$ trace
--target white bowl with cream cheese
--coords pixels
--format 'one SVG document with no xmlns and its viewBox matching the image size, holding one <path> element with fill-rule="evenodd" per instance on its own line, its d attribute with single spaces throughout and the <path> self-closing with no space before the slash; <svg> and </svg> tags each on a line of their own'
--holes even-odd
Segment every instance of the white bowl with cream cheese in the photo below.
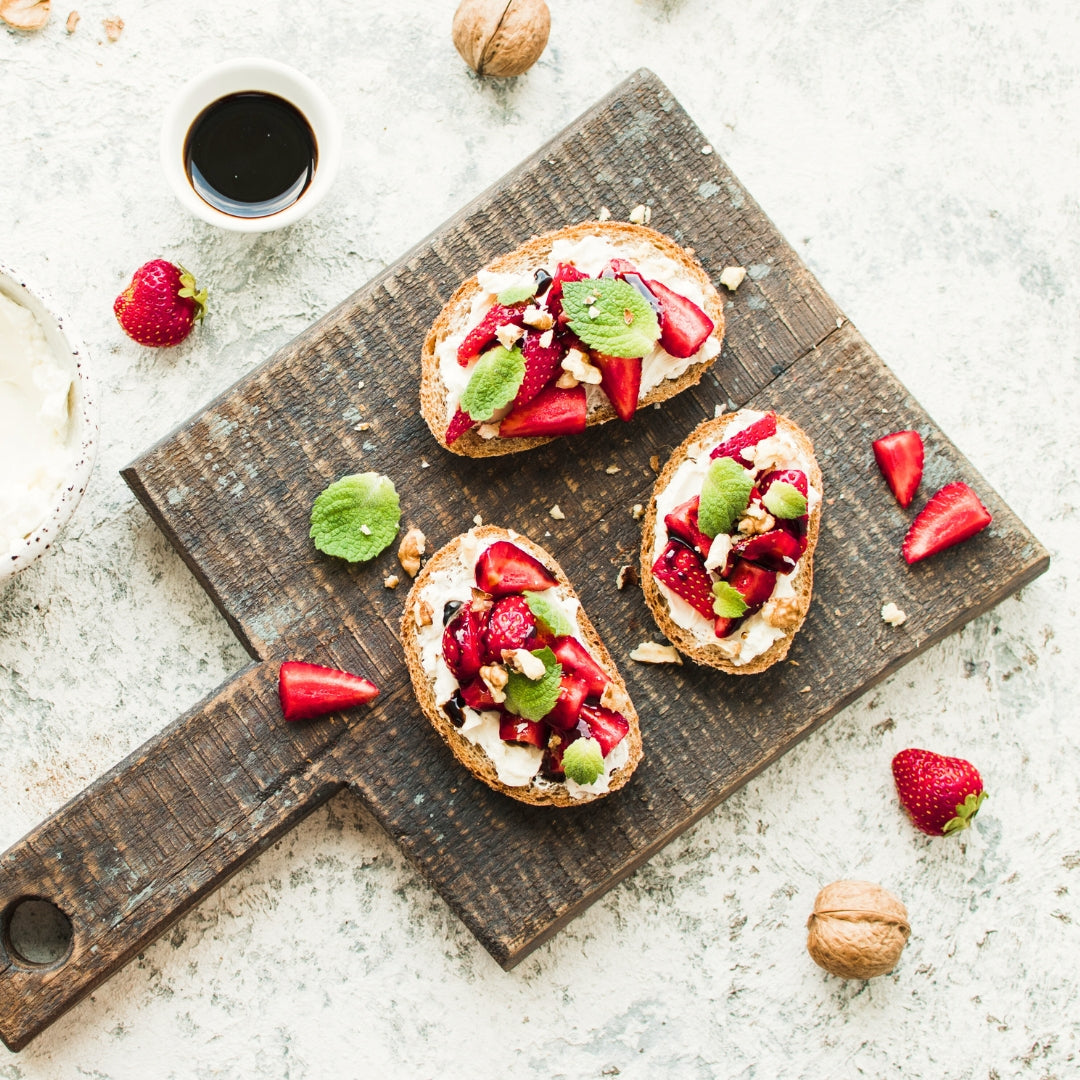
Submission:
<svg viewBox="0 0 1080 1080">
<path fill-rule="evenodd" d="M 53 543 L 80 501 L 93 467 L 98 436 L 98 412 L 83 345 L 37 291 L 31 291 L 18 275 L 0 265 L 0 462 L 0 582 L 4 582 L 35 559 Z"/>
</svg>

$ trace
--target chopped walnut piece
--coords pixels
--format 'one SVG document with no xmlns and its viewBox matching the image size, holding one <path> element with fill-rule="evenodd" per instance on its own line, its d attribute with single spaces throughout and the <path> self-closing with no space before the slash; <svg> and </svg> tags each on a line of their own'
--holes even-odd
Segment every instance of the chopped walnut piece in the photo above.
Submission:
<svg viewBox="0 0 1080 1080">
<path fill-rule="evenodd" d="M 758 535 L 769 531 L 774 528 L 776 523 L 774 517 L 770 514 L 759 504 L 751 503 L 747 508 L 744 516 L 738 523 L 737 531 L 744 535 Z"/>
<path fill-rule="evenodd" d="M 496 329 L 495 336 L 503 347 L 509 350 L 514 344 L 524 333 L 524 329 L 512 323 L 508 323 L 501 326 Z"/>
<path fill-rule="evenodd" d="M 648 225 L 651 220 L 651 207 L 643 204 L 638 204 L 631 212 L 628 219 L 631 223 L 642 225 Z"/>
<path fill-rule="evenodd" d="M 550 312 L 544 309 L 534 305 L 530 305 L 525 310 L 522 317 L 523 321 L 529 326 L 535 329 L 546 331 L 553 328 L 554 324 L 554 319 Z"/>
<path fill-rule="evenodd" d="M 556 381 L 555 385 L 559 388 L 566 389 L 571 389 L 579 385 L 578 379 L 568 371 L 564 371 Z"/>
<path fill-rule="evenodd" d="M 761 610 L 762 618 L 769 624 L 779 629 L 790 629 L 797 626 L 802 616 L 801 604 L 798 597 L 774 597 L 767 601 Z"/>
<path fill-rule="evenodd" d="M 611 219 L 611 212 L 609 208 L 601 204 L 597 217 L 597 220 L 603 222 Z"/>
<path fill-rule="evenodd" d="M 624 712 L 630 703 L 629 695 L 614 681 L 609 681 L 606 685 L 600 699 L 600 707 L 619 713 Z"/>
<path fill-rule="evenodd" d="M 400 582 L 399 576 L 391 574 L 384 579 L 384 587 L 388 589 L 395 589 Z"/>
<path fill-rule="evenodd" d="M 102 24 L 107 38 L 112 42 L 119 40 L 125 25 L 123 19 L 114 16 L 103 20 Z"/>
<path fill-rule="evenodd" d="M 414 605 L 413 613 L 415 623 L 417 627 L 422 627 L 431 625 L 433 620 L 433 607 L 425 600 L 418 600 Z"/>
<path fill-rule="evenodd" d="M 546 669 L 543 661 L 527 649 L 520 648 L 511 650 L 502 650 L 502 657 L 505 664 L 512 670 L 519 672 L 532 681 L 536 681 L 544 676 Z"/>
<path fill-rule="evenodd" d="M 499 424 L 495 423 L 483 423 L 478 426 L 477 433 L 480 437 L 486 440 L 492 439 L 498 436 L 499 432 Z"/>
<path fill-rule="evenodd" d="M 719 282 L 730 291 L 734 291 L 741 285 L 747 274 L 746 268 L 741 267 L 731 266 L 723 269 L 720 275 Z"/>
<path fill-rule="evenodd" d="M 644 515 L 644 509 L 643 504 L 637 503 L 632 507 L 631 514 L 634 520 L 640 520 Z"/>
<path fill-rule="evenodd" d="M 636 661 L 646 663 L 669 663 L 682 664 L 681 656 L 672 645 L 664 645 L 654 642 L 641 642 L 630 654 L 630 658 Z"/>
<path fill-rule="evenodd" d="M 421 557 L 426 551 L 426 537 L 420 529 L 413 527 L 408 530 L 401 542 L 397 554 L 398 559 L 402 567 L 411 578 L 416 576 L 421 566 Z"/>
<path fill-rule="evenodd" d="M 80 16 L 78 12 L 74 10 L 69 13 L 66 21 L 65 28 L 67 33 L 70 34 L 74 33 L 80 20 Z"/>
<path fill-rule="evenodd" d="M 628 564 L 621 567 L 616 578 L 616 588 L 621 591 L 627 584 L 637 584 L 639 579 L 637 571 L 633 565 Z"/>
<path fill-rule="evenodd" d="M 22 30 L 37 30 L 41 28 L 47 23 L 50 13 L 50 0 L 0 0 L 0 18 L 10 25 Z"/>
<path fill-rule="evenodd" d="M 556 520 L 565 520 L 565 514 L 556 503 L 549 509 L 549 515 Z"/>
<path fill-rule="evenodd" d="M 887 602 L 881 609 L 881 618 L 887 623 L 893 626 L 899 626 L 905 622 L 907 617 L 905 612 L 892 602 Z"/>
<path fill-rule="evenodd" d="M 562 361 L 561 366 L 564 372 L 568 372 L 576 378 L 579 382 L 594 385 L 600 385 L 602 378 L 602 374 L 599 368 L 589 363 L 584 354 L 576 348 L 570 348 Z"/>
<path fill-rule="evenodd" d="M 649 462 L 650 468 L 655 472 L 659 472 L 660 468 L 660 461 L 658 455 L 650 455 Z"/>
<path fill-rule="evenodd" d="M 490 693 L 493 700 L 498 704 L 505 702 L 506 698 L 504 689 L 508 680 L 508 673 L 502 665 L 492 664 L 480 667 L 479 675 Z"/>
<path fill-rule="evenodd" d="M 553 342 L 554 334 L 553 329 L 548 329 L 541 334 L 539 340 L 540 347 L 545 349 L 550 348 Z"/>
<path fill-rule="evenodd" d="M 493 596 L 475 587 L 472 590 L 472 598 L 470 604 L 471 610 L 477 614 L 481 614 L 491 609 L 494 602 Z"/>
</svg>

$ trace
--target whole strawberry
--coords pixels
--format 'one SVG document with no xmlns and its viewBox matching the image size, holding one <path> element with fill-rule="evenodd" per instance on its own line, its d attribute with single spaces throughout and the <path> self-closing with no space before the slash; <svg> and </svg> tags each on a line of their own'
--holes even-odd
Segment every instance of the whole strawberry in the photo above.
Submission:
<svg viewBox="0 0 1080 1080">
<path fill-rule="evenodd" d="M 121 327 L 133 340 L 142 345 L 160 347 L 177 345 L 187 337 L 195 323 L 204 317 L 207 294 L 205 290 L 197 292 L 195 279 L 187 270 L 158 258 L 145 264 L 136 271 L 131 282 L 114 302 L 114 312 Z"/>
<path fill-rule="evenodd" d="M 901 803 L 918 829 L 932 836 L 948 835 L 968 828 L 986 797 L 979 772 L 964 759 L 943 756 L 922 749 L 905 749 L 896 755 L 892 762 L 892 769 Z"/>
</svg>

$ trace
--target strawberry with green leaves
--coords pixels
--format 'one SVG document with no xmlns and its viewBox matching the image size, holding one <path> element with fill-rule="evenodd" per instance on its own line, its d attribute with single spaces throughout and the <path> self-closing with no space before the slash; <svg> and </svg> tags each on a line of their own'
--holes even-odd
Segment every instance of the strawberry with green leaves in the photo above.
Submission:
<svg viewBox="0 0 1080 1080">
<path fill-rule="evenodd" d="M 899 752 L 893 759 L 892 769 L 901 803 L 918 829 L 927 834 L 935 836 L 950 835 L 968 828 L 987 796 L 979 772 L 965 759 L 943 756 L 926 750 L 910 748 Z"/>
<path fill-rule="evenodd" d="M 121 327 L 129 337 L 140 344 L 153 347 L 165 347 L 177 345 L 187 338 L 196 322 L 201 321 L 205 314 L 207 295 L 206 290 L 198 290 L 194 277 L 182 267 L 160 258 L 142 265 L 135 273 L 130 284 L 114 301 L 114 312 Z"/>
</svg>

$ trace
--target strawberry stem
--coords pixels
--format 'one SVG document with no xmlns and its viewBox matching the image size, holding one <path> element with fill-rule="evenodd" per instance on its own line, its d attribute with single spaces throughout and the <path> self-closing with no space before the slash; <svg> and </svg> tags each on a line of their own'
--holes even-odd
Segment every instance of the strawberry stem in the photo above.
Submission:
<svg viewBox="0 0 1080 1080">
<path fill-rule="evenodd" d="M 969 827 L 988 794 L 984 791 L 978 794 L 972 793 L 965 798 L 964 802 L 956 806 L 956 816 L 944 825 L 942 831 L 944 835 L 950 835 L 955 832 L 961 831 Z"/>
<path fill-rule="evenodd" d="M 193 322 L 202 321 L 206 311 L 206 305 L 208 294 L 206 289 L 196 291 L 197 286 L 195 277 L 180 264 L 176 264 L 180 274 L 180 282 L 182 287 L 178 292 L 179 297 L 192 299 L 195 305 L 195 309 L 192 314 Z"/>
</svg>

